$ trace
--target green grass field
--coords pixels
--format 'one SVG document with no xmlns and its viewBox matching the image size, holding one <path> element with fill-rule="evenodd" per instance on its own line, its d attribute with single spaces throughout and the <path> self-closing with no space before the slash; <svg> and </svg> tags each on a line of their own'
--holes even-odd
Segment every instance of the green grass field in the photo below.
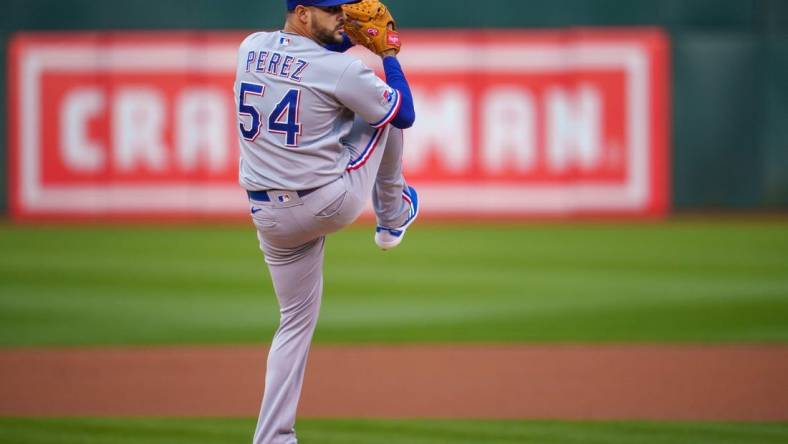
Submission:
<svg viewBox="0 0 788 444">
<path fill-rule="evenodd" d="M 299 443 L 334 444 L 573 444 L 781 444 L 788 440 L 788 425 L 784 424 L 595 422 L 513 421 L 343 420 L 312 420 L 298 421 Z M 153 419 L 0 419 L 0 442 L 22 444 L 106 444 L 234 444 L 251 442 L 254 421 L 237 419 Z"/>
<path fill-rule="evenodd" d="M 316 343 L 492 342 L 788 342 L 788 222 L 687 221 L 650 224 L 416 225 L 401 248 L 384 254 L 374 247 L 370 227 L 355 227 L 331 237 L 328 244 L 325 293 Z M 166 344 L 267 343 L 276 327 L 278 312 L 268 276 L 251 226 L 75 226 L 65 227 L 0 225 L 0 347 Z M 656 443 L 788 443 L 788 424 L 643 423 L 594 423 L 523 421 L 374 421 L 309 419 L 298 422 L 300 442 L 326 444 L 549 443 Z M 0 419 L 0 443 L 35 444 L 106 443 L 249 443 L 254 420 L 20 419 Z"/>
<path fill-rule="evenodd" d="M 788 340 L 788 223 L 711 223 L 687 222 L 639 225 L 582 225 L 466 226 L 422 225 L 414 228 L 402 248 L 387 253 L 375 249 L 369 227 L 357 227 L 330 237 L 327 249 L 325 295 L 316 337 L 318 343 L 487 341 L 491 342 L 552 341 L 581 342 L 618 341 L 776 342 Z M 278 313 L 268 274 L 251 227 L 142 227 L 27 228 L 0 226 L 0 346 L 267 342 L 276 327 Z"/>
</svg>

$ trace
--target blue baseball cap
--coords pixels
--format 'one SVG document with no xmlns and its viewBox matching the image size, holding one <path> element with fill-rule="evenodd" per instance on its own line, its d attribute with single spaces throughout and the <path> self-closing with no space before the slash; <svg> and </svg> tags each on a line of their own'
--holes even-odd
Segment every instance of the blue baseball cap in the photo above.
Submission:
<svg viewBox="0 0 788 444">
<path fill-rule="evenodd" d="M 309 6 L 328 7 L 341 5 L 346 4 L 357 3 L 362 0 L 287 0 L 287 7 L 289 11 L 294 10 L 296 6 L 301 5 L 305 6 Z"/>
</svg>

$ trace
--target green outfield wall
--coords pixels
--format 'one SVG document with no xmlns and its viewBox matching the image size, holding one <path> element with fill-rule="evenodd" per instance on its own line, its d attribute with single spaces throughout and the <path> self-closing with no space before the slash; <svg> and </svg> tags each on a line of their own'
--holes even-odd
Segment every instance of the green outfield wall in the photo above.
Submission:
<svg viewBox="0 0 788 444">
<path fill-rule="evenodd" d="M 554 28 L 578 26 L 659 26 L 670 33 L 672 50 L 672 201 L 675 209 L 734 208 L 788 208 L 788 2 L 779 0 L 488 0 L 484 2 L 391 0 L 387 1 L 404 28 Z M 17 31 L 238 29 L 277 28 L 282 22 L 284 0 L 155 0 L 132 0 L 112 2 L 93 0 L 4 0 L 0 6 L 0 80 L 4 86 L 0 91 L 0 141 L 0 212 L 7 207 L 7 44 L 10 36 Z"/>
</svg>

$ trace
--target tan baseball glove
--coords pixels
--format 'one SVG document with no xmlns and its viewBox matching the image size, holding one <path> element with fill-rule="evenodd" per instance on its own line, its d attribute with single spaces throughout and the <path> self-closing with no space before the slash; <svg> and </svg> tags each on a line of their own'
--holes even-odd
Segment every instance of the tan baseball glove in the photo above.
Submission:
<svg viewBox="0 0 788 444">
<path fill-rule="evenodd" d="M 401 46 L 396 22 L 385 5 L 378 0 L 363 0 L 359 3 L 347 4 L 342 5 L 346 16 L 345 31 L 353 43 L 362 45 L 378 55 L 388 50 L 393 50 L 398 53 Z"/>
</svg>

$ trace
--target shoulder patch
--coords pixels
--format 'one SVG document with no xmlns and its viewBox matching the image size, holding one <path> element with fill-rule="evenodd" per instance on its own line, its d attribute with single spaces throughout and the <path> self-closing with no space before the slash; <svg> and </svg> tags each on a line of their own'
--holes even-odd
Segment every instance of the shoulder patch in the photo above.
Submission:
<svg viewBox="0 0 788 444">
<path fill-rule="evenodd" d="M 381 100 L 381 104 L 385 106 L 386 105 L 391 105 L 393 102 L 396 96 L 396 92 L 391 88 L 386 88 L 383 92 Z"/>
</svg>

